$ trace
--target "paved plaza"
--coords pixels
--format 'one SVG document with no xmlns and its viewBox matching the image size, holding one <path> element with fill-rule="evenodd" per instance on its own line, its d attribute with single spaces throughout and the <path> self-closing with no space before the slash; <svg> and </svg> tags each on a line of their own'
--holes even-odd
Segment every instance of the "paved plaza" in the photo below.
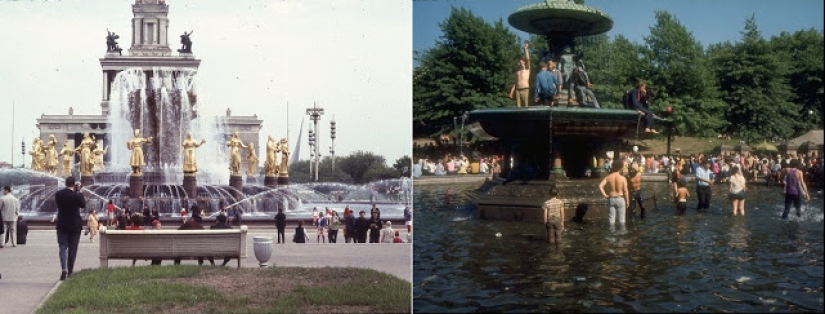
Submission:
<svg viewBox="0 0 825 314">
<path fill-rule="evenodd" d="M 0 250 L 0 272 L 3 276 L 0 280 L 0 313 L 32 313 L 59 282 L 60 268 L 55 230 L 34 230 L 29 232 L 27 244 L 14 247 L 7 245 Z M 323 267 L 353 267 L 368 268 L 391 274 L 412 283 L 411 259 L 411 244 L 353 244 L 341 243 L 344 237 L 339 237 L 339 244 L 318 244 L 314 243 L 300 244 L 274 244 L 273 253 L 269 263 L 275 266 Z M 99 267 L 99 238 L 92 244 L 87 237 L 82 236 L 76 261 L 75 272 Z M 263 235 L 271 236 L 276 239 L 274 230 L 264 229 L 250 229 L 247 238 L 247 259 L 243 266 L 251 268 L 259 267 L 253 251 L 253 237 Z M 131 266 L 131 260 L 109 260 L 110 267 Z M 184 260 L 181 264 L 197 264 L 197 260 Z M 137 266 L 149 265 L 149 261 L 138 260 Z M 287 239 L 292 239 L 292 232 L 286 231 Z M 171 265 L 173 261 L 165 260 L 162 265 Z M 228 266 L 237 265 L 237 262 L 230 262 Z M 312 241 L 314 242 L 314 233 L 310 232 Z"/>
</svg>

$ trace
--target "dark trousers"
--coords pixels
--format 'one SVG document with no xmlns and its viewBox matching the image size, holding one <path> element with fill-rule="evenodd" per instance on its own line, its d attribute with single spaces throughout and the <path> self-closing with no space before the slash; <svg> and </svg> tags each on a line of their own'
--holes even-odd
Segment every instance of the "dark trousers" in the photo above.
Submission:
<svg viewBox="0 0 825 314">
<path fill-rule="evenodd" d="M 277 243 L 286 243 L 285 236 L 285 227 L 278 227 L 277 230 Z"/>
<path fill-rule="evenodd" d="M 353 229 L 349 228 L 348 228 L 344 230 L 344 232 L 345 242 L 348 243 L 352 242 L 356 244 L 357 240 L 355 240 L 354 233 Z"/>
<path fill-rule="evenodd" d="M 712 194 L 710 186 L 702 186 L 696 185 L 696 192 L 698 200 L 697 211 L 703 210 L 705 209 L 709 209 L 710 201 Z"/>
<path fill-rule="evenodd" d="M 782 216 L 782 219 L 787 219 L 790 209 L 792 203 L 795 208 L 797 217 L 801 217 L 801 199 L 799 194 L 785 194 L 784 209 Z"/>
<path fill-rule="evenodd" d="M 358 233 L 358 243 L 366 243 L 367 236 L 367 232 L 365 231 Z"/>
<path fill-rule="evenodd" d="M 379 243 L 380 235 L 380 230 L 376 229 L 371 229 L 369 235 L 369 243 Z"/>
<path fill-rule="evenodd" d="M 204 259 L 204 257 L 199 257 L 197 258 L 199 266 L 200 265 L 203 265 Z M 215 265 L 213 257 L 208 257 L 206 259 L 212 264 L 210 265 Z M 179 265 L 181 261 L 181 258 L 176 258 L 174 261 L 174 265 Z M 226 258 L 224 264 L 226 264 L 229 260 L 231 258 Z"/>
<path fill-rule="evenodd" d="M 635 109 L 639 111 L 641 111 L 645 113 L 645 127 L 648 128 L 653 128 L 653 126 L 654 118 L 652 113 L 648 108 L 642 107 L 636 107 Z"/>
<path fill-rule="evenodd" d="M 59 246 L 59 255 L 62 269 L 67 271 L 69 275 L 72 274 L 77 254 L 78 245 L 81 233 L 81 230 L 71 231 L 57 230 L 57 239 Z"/>
<path fill-rule="evenodd" d="M 635 216 L 635 210 L 637 203 L 639 207 L 641 212 L 640 214 L 640 218 L 644 219 L 645 217 L 645 210 L 644 205 L 642 199 L 642 194 L 641 190 L 636 191 L 630 192 L 632 197 L 631 198 L 631 212 L 634 218 Z"/>
<path fill-rule="evenodd" d="M 337 238 L 338 230 L 330 230 L 332 229 L 328 230 L 328 235 L 329 243 L 337 243 Z"/>
</svg>

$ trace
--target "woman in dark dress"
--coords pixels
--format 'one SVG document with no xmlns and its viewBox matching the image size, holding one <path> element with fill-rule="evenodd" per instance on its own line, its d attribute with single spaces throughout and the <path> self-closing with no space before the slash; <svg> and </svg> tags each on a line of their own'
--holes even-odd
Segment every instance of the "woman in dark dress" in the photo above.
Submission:
<svg viewBox="0 0 825 314">
<path fill-rule="evenodd" d="M 298 225 L 295 230 L 294 239 L 293 237 L 293 242 L 298 243 L 306 243 L 306 240 L 308 240 L 308 238 L 304 230 L 302 221 L 298 221 Z"/>
</svg>

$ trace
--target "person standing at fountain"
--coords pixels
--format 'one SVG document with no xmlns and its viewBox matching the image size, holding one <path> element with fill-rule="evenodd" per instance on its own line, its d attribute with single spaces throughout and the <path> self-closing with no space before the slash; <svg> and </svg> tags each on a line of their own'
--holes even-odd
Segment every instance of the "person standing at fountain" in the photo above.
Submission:
<svg viewBox="0 0 825 314">
<path fill-rule="evenodd" d="M 409 238 L 411 233 L 412 225 L 412 212 L 409 206 L 406 206 L 404 210 L 405 225 L 407 230 L 407 237 Z"/>
<path fill-rule="evenodd" d="M 785 196 L 784 201 L 784 208 L 782 216 L 783 220 L 788 218 L 791 204 L 793 204 L 795 208 L 797 217 L 801 217 L 801 198 L 804 197 L 806 201 L 810 201 L 810 196 L 809 191 L 805 182 L 803 172 L 799 168 L 800 164 L 798 159 L 791 159 L 788 166 L 787 174 L 783 178 L 782 182 L 784 186 L 782 192 Z"/>
<path fill-rule="evenodd" d="M 286 243 L 285 240 L 285 235 L 286 217 L 284 213 L 283 212 L 283 208 L 278 207 L 278 212 L 275 217 L 276 222 L 277 234 L 277 239 L 279 244 L 282 243 Z"/>
<path fill-rule="evenodd" d="M 12 246 L 16 248 L 16 243 L 15 239 L 16 233 L 15 231 L 19 212 L 19 201 L 11 192 L 10 186 L 4 186 L 3 191 L 4 196 L 0 200 L 0 210 L 2 213 L 2 218 L 5 229 L 5 244 L 7 244 L 11 241 Z M 0 244 L 0 248 L 5 245 Z"/>
<path fill-rule="evenodd" d="M 530 65 L 529 44 L 525 42 L 524 47 L 525 59 L 518 59 L 518 69 L 515 73 L 515 82 L 511 88 L 509 95 L 511 99 L 515 97 L 517 107 L 529 106 L 529 87 Z"/>
<path fill-rule="evenodd" d="M 383 224 L 380 218 L 378 211 L 372 211 L 371 215 L 371 219 L 369 221 L 369 243 L 379 243 L 381 231 Z"/>
<path fill-rule="evenodd" d="M 731 171 L 731 176 L 729 180 L 730 184 L 729 191 L 729 198 L 732 204 L 732 215 L 735 217 L 740 210 L 743 217 L 745 214 L 744 208 L 746 187 L 746 180 L 737 167 Z"/>
<path fill-rule="evenodd" d="M 575 83 L 575 92 L 577 101 L 580 106 L 585 106 L 600 108 L 600 106 L 592 90 L 593 85 L 588 76 L 581 63 L 581 60 L 578 60 L 579 65 L 573 70 L 573 75 Z"/>
<path fill-rule="evenodd" d="M 329 217 L 329 231 L 328 235 L 329 239 L 329 243 L 337 243 L 337 237 L 339 228 L 340 230 L 341 223 L 340 218 L 337 213 L 336 211 L 332 211 L 330 216 Z"/>
<path fill-rule="evenodd" d="M 225 146 L 230 147 L 230 167 L 231 175 L 239 175 L 240 172 L 241 162 L 240 148 L 248 149 L 248 147 L 241 141 L 239 137 L 238 132 L 234 132 L 232 136 Z"/>
<path fill-rule="evenodd" d="M 674 200 L 676 203 L 677 215 L 682 215 L 686 212 L 687 206 L 687 199 L 690 195 L 688 190 L 686 186 L 687 185 L 686 181 L 682 180 L 678 180 L 677 182 L 674 182 L 675 186 L 674 195 Z"/>
<path fill-rule="evenodd" d="M 359 211 L 359 216 L 356 220 L 355 224 L 356 224 L 355 228 L 357 236 L 358 243 L 366 243 L 367 233 L 370 229 L 370 221 L 365 216 L 365 211 Z"/>
<path fill-rule="evenodd" d="M 611 230 L 615 229 L 614 228 L 617 216 L 621 228 L 625 225 L 626 215 L 626 209 L 629 204 L 629 196 L 626 177 L 622 176 L 620 172 L 624 166 L 624 162 L 616 158 L 611 166 L 611 173 L 600 182 L 599 188 L 603 196 L 608 200 L 607 204 L 608 208 L 608 218 Z M 605 192 L 605 185 L 609 185 L 608 192 Z"/>
<path fill-rule="evenodd" d="M 107 226 L 111 227 L 111 226 L 115 225 L 115 205 L 113 204 L 113 200 L 109 200 L 108 204 L 106 205 L 107 215 Z"/>
<path fill-rule="evenodd" d="M 93 209 L 88 213 L 87 218 L 87 222 L 88 232 L 90 236 L 90 242 L 94 242 L 94 237 L 96 236 L 98 229 L 99 225 L 99 221 L 96 210 L 94 209 Z"/>
<path fill-rule="evenodd" d="M 548 70 L 548 65 L 544 62 L 540 63 L 541 70 L 536 76 L 534 89 L 535 91 L 535 102 L 543 106 L 553 106 L 556 92 L 559 85 L 554 74 Z"/>
<path fill-rule="evenodd" d="M 74 153 L 75 152 L 73 149 L 69 148 L 68 141 L 63 144 L 64 145 L 58 156 L 63 156 L 62 165 L 62 174 L 64 177 L 70 175 L 71 171 L 71 167 L 73 159 Z"/>
<path fill-rule="evenodd" d="M 80 215 L 80 208 L 86 208 L 86 201 L 84 196 L 81 192 L 82 188 L 80 184 L 75 184 L 75 178 L 70 176 L 66 178 L 65 182 L 66 188 L 56 192 L 54 198 L 58 209 L 57 214 L 56 233 L 59 246 L 59 255 L 62 272 L 59 280 L 64 280 L 73 273 L 77 250 L 83 224 L 83 221 Z"/>
<path fill-rule="evenodd" d="M 381 232 L 381 236 L 380 243 L 393 243 L 393 238 L 395 234 L 397 234 L 398 233 L 392 229 L 391 223 L 388 219 L 387 221 L 384 221 L 384 226 Z"/>
<path fill-rule="evenodd" d="M 638 169 L 638 167 L 630 167 L 628 175 L 630 188 L 629 188 L 631 195 L 632 200 L 630 204 L 630 211 L 635 219 L 635 211 L 637 204 L 640 209 L 640 218 L 645 220 L 645 210 L 644 205 L 642 199 L 641 182 L 642 174 Z"/>
<path fill-rule="evenodd" d="M 130 165 L 132 169 L 132 175 L 142 175 L 142 168 L 145 164 L 145 162 L 142 145 L 153 142 L 153 137 L 144 138 L 140 136 L 140 129 L 134 129 L 134 138 L 127 142 L 127 148 L 132 151 L 130 159 Z"/>
<path fill-rule="evenodd" d="M 293 242 L 296 243 L 306 243 L 307 240 L 308 242 L 308 236 L 307 236 L 303 227 L 303 221 L 299 220 L 293 236 Z"/>
<path fill-rule="evenodd" d="M 326 217 L 319 217 L 321 218 L 317 219 L 315 224 L 316 228 L 316 242 L 319 243 L 326 243 L 325 229 L 326 229 L 328 221 Z"/>
<path fill-rule="evenodd" d="M 711 164 L 710 160 L 707 159 L 702 162 L 701 166 L 697 168 L 695 175 L 696 187 L 696 191 L 698 202 L 696 210 L 699 212 L 703 212 L 709 209 L 712 192 L 710 187 L 713 183 L 711 177 L 712 171 L 710 170 Z"/>
<path fill-rule="evenodd" d="M 346 243 L 358 243 L 357 238 L 357 232 L 356 219 L 354 213 L 347 207 L 344 213 L 345 226 L 344 233 Z"/>
<path fill-rule="evenodd" d="M 198 172 L 196 161 L 195 154 L 195 148 L 199 147 L 205 143 L 205 139 L 203 139 L 199 142 L 194 140 L 191 133 L 187 133 L 187 137 L 182 144 L 182 151 L 184 152 L 183 159 L 183 172 L 191 174 Z"/>
<path fill-rule="evenodd" d="M 558 199 L 558 191 L 557 187 L 551 187 L 548 192 L 550 199 L 544 202 L 542 207 L 544 211 L 544 216 L 547 238 L 547 242 L 551 244 L 557 244 L 560 242 L 562 233 L 564 229 L 564 205 L 562 201 Z"/>
</svg>

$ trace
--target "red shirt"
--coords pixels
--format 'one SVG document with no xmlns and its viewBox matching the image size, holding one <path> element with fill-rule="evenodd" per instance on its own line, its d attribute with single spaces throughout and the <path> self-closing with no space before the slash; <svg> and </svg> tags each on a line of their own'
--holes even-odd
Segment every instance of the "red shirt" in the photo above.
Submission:
<svg viewBox="0 0 825 314">
<path fill-rule="evenodd" d="M 107 212 L 112 213 L 114 213 L 115 207 L 113 204 L 108 204 L 107 207 Z"/>
<path fill-rule="evenodd" d="M 142 227 L 138 226 L 129 226 L 124 230 L 145 230 Z"/>
<path fill-rule="evenodd" d="M 396 237 L 393 239 L 393 243 L 403 243 L 403 241 L 400 237 Z"/>
</svg>

